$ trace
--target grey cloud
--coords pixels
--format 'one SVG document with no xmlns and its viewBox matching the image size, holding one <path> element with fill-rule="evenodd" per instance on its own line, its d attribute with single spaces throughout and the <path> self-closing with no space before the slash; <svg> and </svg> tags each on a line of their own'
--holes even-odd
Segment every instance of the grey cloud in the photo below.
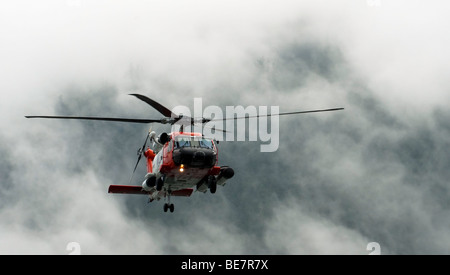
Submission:
<svg viewBox="0 0 450 275">
<path fill-rule="evenodd" d="M 325 14 L 315 11 L 313 6 L 293 5 L 289 10 L 289 20 L 274 15 L 272 28 L 259 29 L 267 16 L 256 16 L 246 28 L 241 28 L 219 16 L 208 33 L 199 38 L 191 32 L 204 22 L 194 17 L 182 17 L 189 27 L 183 31 L 173 22 L 151 27 L 151 35 L 141 36 L 143 23 L 155 23 L 146 17 L 139 17 L 140 27 L 130 22 L 127 43 L 110 33 L 98 38 L 93 48 L 81 39 L 72 57 L 57 52 L 67 66 L 56 73 L 53 53 L 39 46 L 39 62 L 27 66 L 27 72 L 34 71 L 35 87 L 20 82 L 24 75 L 14 75 L 14 84 L 24 89 L 2 114 L 20 113 L 21 119 L 1 122 L 14 130 L 0 135 L 1 227 L 5 230 L 0 237 L 0 253 L 31 253 L 66 254 L 65 245 L 72 241 L 80 241 L 82 252 L 89 254 L 367 254 L 366 244 L 373 241 L 380 242 L 382 254 L 448 254 L 448 236 L 448 183 L 450 115 L 443 106 L 428 105 L 411 116 L 402 95 L 407 94 L 393 77 L 386 78 L 386 86 L 380 84 L 381 67 L 390 67 L 392 54 L 387 47 L 376 48 L 380 58 L 363 53 L 372 51 L 365 43 L 374 39 L 372 33 L 363 30 L 369 23 L 357 13 L 350 15 L 339 9 L 339 4 Z M 137 157 L 136 150 L 143 142 L 149 126 L 97 122 L 25 120 L 22 116 L 36 111 L 64 115 L 152 117 L 160 115 L 140 101 L 127 95 L 131 91 L 143 93 L 170 107 L 193 104 L 192 97 L 203 97 L 204 104 L 225 105 L 279 105 L 282 111 L 311 107 L 346 107 L 344 112 L 280 118 L 280 149 L 275 153 L 261 154 L 258 142 L 224 142 L 220 144 L 220 164 L 233 166 L 237 176 L 215 194 L 195 194 L 190 198 L 175 199 L 176 211 L 172 215 L 162 212 L 162 205 L 155 202 L 148 204 L 145 197 L 106 194 L 109 184 L 127 184 Z M 87 25 L 93 21 L 88 19 L 81 26 L 71 25 L 70 30 L 81 32 L 72 39 L 92 36 L 107 27 L 101 24 L 91 32 Z M 325 15 L 332 19 L 347 14 L 349 19 L 325 28 Z M 132 184 L 140 184 L 146 168 L 140 165 Z M 126 8 L 120 23 L 135 13 Z M 168 33 L 152 40 L 158 28 Z M 170 130 L 163 126 L 152 125 L 157 132 Z M 58 27 L 48 34 L 57 41 Z M 49 75 L 56 79 L 39 86 Z M 60 41 L 59 45 L 71 50 L 68 43 Z M 84 6 L 73 12 L 73 21 Z M 109 9 L 104 23 L 111 21 Z M 359 30 L 349 23 L 361 23 Z M 47 69 L 41 59 L 51 63 Z M 233 14 L 225 6 L 224 14 Z M 363 15 L 369 12 L 356 7 Z M 341 41 L 359 42 L 350 45 Z M 400 61 L 394 68 L 403 68 Z M 200 17 L 205 11 L 195 11 Z M 384 23 L 375 26 L 383 30 Z M 406 60 L 404 53 L 398 60 Z"/>
<path fill-rule="evenodd" d="M 331 45 L 323 45 L 323 43 L 317 41 L 315 42 L 311 42 L 299 44 L 297 43 L 285 46 L 280 50 L 274 62 L 273 69 L 273 74 L 271 77 L 271 82 L 276 89 L 284 91 L 288 91 L 303 86 L 306 81 L 308 76 L 315 74 L 330 81 L 335 80 L 335 75 L 339 74 L 340 70 L 337 70 L 335 66 L 343 65 L 342 56 L 338 48 Z"/>
</svg>

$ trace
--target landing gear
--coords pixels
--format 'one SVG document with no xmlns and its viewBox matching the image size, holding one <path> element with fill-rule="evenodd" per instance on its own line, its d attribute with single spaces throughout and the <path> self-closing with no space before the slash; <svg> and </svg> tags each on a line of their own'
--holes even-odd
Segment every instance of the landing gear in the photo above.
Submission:
<svg viewBox="0 0 450 275">
<path fill-rule="evenodd" d="M 171 204 L 165 203 L 163 208 L 165 213 L 166 212 L 167 212 L 169 209 L 172 214 L 174 211 L 174 204 Z"/>
<path fill-rule="evenodd" d="M 171 194 L 171 190 L 170 189 L 167 193 L 168 202 L 164 204 L 163 208 L 164 212 L 167 212 L 169 209 L 172 214 L 174 211 L 174 204 L 171 204 L 170 201 Z"/>
<path fill-rule="evenodd" d="M 211 193 L 214 194 L 216 192 L 217 186 L 217 180 L 215 176 L 211 175 L 208 178 L 208 188 L 209 188 Z"/>
</svg>

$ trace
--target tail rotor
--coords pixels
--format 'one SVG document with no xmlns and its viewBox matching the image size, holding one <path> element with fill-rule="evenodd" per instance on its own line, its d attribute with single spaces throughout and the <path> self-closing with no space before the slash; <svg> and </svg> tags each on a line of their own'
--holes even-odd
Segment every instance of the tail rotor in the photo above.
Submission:
<svg viewBox="0 0 450 275">
<path fill-rule="evenodd" d="M 145 151 L 146 146 L 151 135 L 151 130 L 152 128 L 150 127 L 149 131 L 146 138 L 143 146 L 141 147 L 143 148 L 139 148 L 137 152 L 138 158 L 132 174 L 130 179 L 129 184 L 131 184 L 133 178 L 138 166 L 143 155 Z"/>
</svg>

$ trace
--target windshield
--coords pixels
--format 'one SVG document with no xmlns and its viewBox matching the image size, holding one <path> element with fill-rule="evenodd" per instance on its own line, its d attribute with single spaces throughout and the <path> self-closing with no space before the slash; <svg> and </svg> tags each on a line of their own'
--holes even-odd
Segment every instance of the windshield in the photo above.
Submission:
<svg viewBox="0 0 450 275">
<path fill-rule="evenodd" d="M 176 148 L 189 147 L 196 147 L 213 149 L 213 143 L 211 139 L 209 139 L 197 136 L 177 136 L 175 139 L 175 144 Z"/>
</svg>

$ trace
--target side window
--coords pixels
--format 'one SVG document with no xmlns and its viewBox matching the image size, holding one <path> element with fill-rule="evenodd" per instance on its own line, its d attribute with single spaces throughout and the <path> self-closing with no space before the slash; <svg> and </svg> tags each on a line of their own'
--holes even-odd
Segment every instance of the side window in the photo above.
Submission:
<svg viewBox="0 0 450 275">
<path fill-rule="evenodd" d="M 203 139 L 200 141 L 201 147 L 212 149 L 213 149 L 213 147 L 212 140 L 204 139 Z"/>
</svg>

